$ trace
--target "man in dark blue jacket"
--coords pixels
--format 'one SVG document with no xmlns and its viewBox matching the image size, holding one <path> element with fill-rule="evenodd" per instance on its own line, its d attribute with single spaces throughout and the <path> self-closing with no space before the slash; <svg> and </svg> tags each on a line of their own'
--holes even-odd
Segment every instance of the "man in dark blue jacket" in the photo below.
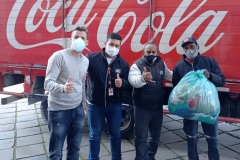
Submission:
<svg viewBox="0 0 240 160">
<path fill-rule="evenodd" d="M 213 83 L 217 87 L 222 87 L 225 83 L 225 78 L 223 74 L 216 61 L 212 58 L 199 55 L 199 46 L 196 40 L 192 37 L 188 37 L 183 40 L 182 44 L 185 54 L 183 55 L 183 59 L 179 62 L 177 64 L 174 68 L 173 73 L 173 77 L 172 82 L 175 87 L 184 75 L 193 70 L 205 69 L 204 74 L 207 79 Z M 213 125 L 205 123 L 202 123 L 202 127 L 208 144 L 208 156 L 209 160 L 218 160 L 220 159 L 218 139 L 218 122 L 217 120 Z M 198 135 L 198 121 L 184 119 L 184 124 L 183 129 L 186 134 L 187 141 L 188 147 L 188 156 L 190 160 L 199 160 L 197 149 Z"/>
<path fill-rule="evenodd" d="M 103 130 L 105 118 L 106 118 L 109 132 L 110 140 L 110 144 L 112 155 L 112 160 L 121 160 L 121 136 L 120 129 L 121 125 L 122 109 L 122 91 L 131 89 L 128 79 L 129 66 L 127 62 L 121 58 L 119 54 L 119 50 L 121 45 L 121 38 L 119 34 L 115 33 L 112 33 L 108 35 L 105 45 L 101 52 L 87 54 L 87 58 L 89 59 L 89 63 L 87 85 L 87 99 L 89 103 L 88 108 L 88 123 L 90 132 L 89 137 L 89 160 L 95 159 L 93 160 L 99 159 L 100 143 L 102 130 Z"/>
</svg>

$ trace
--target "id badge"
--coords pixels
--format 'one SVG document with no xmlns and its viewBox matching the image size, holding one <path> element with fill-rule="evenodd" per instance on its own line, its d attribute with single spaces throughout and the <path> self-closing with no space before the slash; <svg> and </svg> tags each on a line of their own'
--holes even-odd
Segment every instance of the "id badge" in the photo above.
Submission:
<svg viewBox="0 0 240 160">
<path fill-rule="evenodd" d="M 113 88 L 109 88 L 108 90 L 109 96 L 113 96 Z"/>
</svg>

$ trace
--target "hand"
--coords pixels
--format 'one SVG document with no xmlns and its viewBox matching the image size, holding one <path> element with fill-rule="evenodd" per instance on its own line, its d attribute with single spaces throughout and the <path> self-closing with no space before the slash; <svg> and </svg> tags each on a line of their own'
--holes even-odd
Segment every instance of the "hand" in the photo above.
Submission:
<svg viewBox="0 0 240 160">
<path fill-rule="evenodd" d="M 118 88 L 122 87 L 122 80 L 119 75 L 120 74 L 117 74 L 117 78 L 115 80 L 115 84 L 117 88 Z"/>
<path fill-rule="evenodd" d="M 143 69 L 144 69 L 142 75 L 146 83 L 147 82 L 155 83 L 156 82 L 152 80 L 152 76 L 151 72 L 147 72 L 146 68 L 144 66 Z"/>
<path fill-rule="evenodd" d="M 64 93 L 70 93 L 74 91 L 74 86 L 73 85 L 71 76 L 69 76 L 67 81 L 64 86 Z"/>
<path fill-rule="evenodd" d="M 87 103 L 83 104 L 83 107 L 84 111 L 86 117 L 88 113 L 87 105 L 85 104 Z"/>
<path fill-rule="evenodd" d="M 205 69 L 203 74 L 204 74 L 207 79 L 211 78 L 210 77 L 210 72 L 209 74 L 208 70 Z"/>
</svg>

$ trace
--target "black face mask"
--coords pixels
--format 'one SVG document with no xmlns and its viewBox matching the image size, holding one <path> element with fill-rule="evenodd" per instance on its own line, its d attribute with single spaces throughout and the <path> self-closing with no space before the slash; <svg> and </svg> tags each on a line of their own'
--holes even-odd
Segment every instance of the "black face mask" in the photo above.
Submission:
<svg viewBox="0 0 240 160">
<path fill-rule="evenodd" d="M 149 64 L 152 64 L 157 56 L 151 55 L 147 56 L 144 56 L 147 60 Z"/>
</svg>

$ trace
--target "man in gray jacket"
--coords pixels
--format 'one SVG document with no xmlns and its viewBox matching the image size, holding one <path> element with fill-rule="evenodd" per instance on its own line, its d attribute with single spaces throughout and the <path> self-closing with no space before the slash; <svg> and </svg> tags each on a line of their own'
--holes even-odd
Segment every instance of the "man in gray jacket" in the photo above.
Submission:
<svg viewBox="0 0 240 160">
<path fill-rule="evenodd" d="M 56 52 L 49 58 L 46 73 L 45 81 L 44 86 L 45 90 L 49 91 L 48 102 L 48 111 L 49 109 L 48 118 L 48 125 L 50 133 L 49 152 L 49 159 L 51 160 L 62 159 L 62 151 L 65 138 L 67 137 L 67 159 L 75 160 L 79 160 L 79 154 L 80 146 L 84 124 L 85 115 L 84 112 L 84 108 L 86 107 L 85 84 L 86 75 L 89 63 L 89 61 L 82 53 L 82 51 L 88 43 L 88 33 L 87 28 L 78 26 L 74 30 L 71 37 L 72 39 L 72 43 L 70 48 L 64 49 Z"/>
</svg>

